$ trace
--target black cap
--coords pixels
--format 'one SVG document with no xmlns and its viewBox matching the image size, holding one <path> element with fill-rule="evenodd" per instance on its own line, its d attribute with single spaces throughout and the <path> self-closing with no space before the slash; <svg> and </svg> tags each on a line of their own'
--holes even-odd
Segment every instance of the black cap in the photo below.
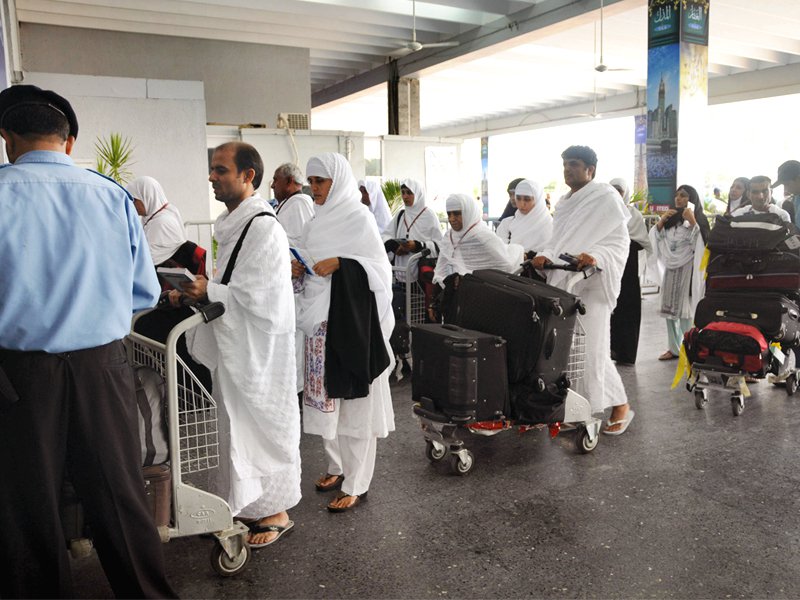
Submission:
<svg viewBox="0 0 800 600">
<path fill-rule="evenodd" d="M 78 123 L 77 118 L 70 104 L 66 99 L 52 91 L 43 89 L 32 85 L 16 85 L 0 91 L 0 128 L 4 127 L 4 119 L 9 110 L 21 105 L 41 105 L 49 107 L 65 116 L 69 124 L 69 135 L 76 138 L 78 133 Z"/>
<path fill-rule="evenodd" d="M 780 165 L 778 169 L 778 174 L 776 180 L 771 187 L 774 188 L 784 184 L 789 181 L 792 181 L 800 177 L 800 162 L 793 160 L 789 160 Z"/>
</svg>

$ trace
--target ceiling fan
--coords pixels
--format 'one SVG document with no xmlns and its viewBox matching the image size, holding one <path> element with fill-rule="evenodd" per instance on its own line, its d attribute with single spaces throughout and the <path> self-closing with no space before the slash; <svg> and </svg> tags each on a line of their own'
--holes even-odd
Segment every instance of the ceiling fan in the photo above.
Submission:
<svg viewBox="0 0 800 600">
<path fill-rule="evenodd" d="M 602 113 L 598 112 L 597 107 L 597 96 L 596 77 L 593 83 L 592 110 L 588 113 L 579 113 L 574 116 L 581 117 L 590 117 L 594 119 L 599 119 L 603 117 Z"/>
<path fill-rule="evenodd" d="M 416 30 L 416 1 L 412 0 L 412 34 L 410 40 L 403 43 L 401 47 L 390 54 L 394 58 L 399 58 L 418 51 L 431 48 L 454 47 L 459 45 L 458 41 L 423 43 L 417 41 Z"/>
<path fill-rule="evenodd" d="M 597 25 L 595 25 L 595 63 L 594 70 L 600 73 L 604 73 L 608 71 L 629 71 L 632 69 L 624 68 L 609 68 L 604 62 L 603 46 L 604 38 L 604 4 L 603 0 L 600 0 L 600 14 L 599 25 L 600 29 L 599 44 L 599 62 L 597 62 Z"/>
</svg>

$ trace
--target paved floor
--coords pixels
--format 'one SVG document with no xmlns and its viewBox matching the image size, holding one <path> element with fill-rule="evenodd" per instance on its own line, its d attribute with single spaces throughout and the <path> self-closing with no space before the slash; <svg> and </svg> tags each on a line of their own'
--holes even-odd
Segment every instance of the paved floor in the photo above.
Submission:
<svg viewBox="0 0 800 600">
<path fill-rule="evenodd" d="M 444 464 L 430 465 L 424 456 L 424 442 L 410 408 L 410 385 L 406 380 L 393 387 L 397 431 L 379 443 L 376 473 L 367 503 L 351 513 L 334 515 L 323 509 L 328 495 L 315 493 L 312 482 L 325 468 L 319 439 L 303 438 L 303 500 L 291 513 L 296 529 L 274 546 L 256 551 L 246 571 L 235 578 L 221 579 L 209 567 L 210 540 L 176 539 L 164 546 L 172 582 L 182 597 L 247 598 L 669 598 L 800 597 L 797 441 L 800 424 L 800 395 L 790 399 L 782 389 L 763 382 L 755 385 L 743 415 L 733 418 L 728 397 L 713 393 L 706 409 L 700 412 L 683 387 L 670 391 L 675 364 L 655 360 L 666 347 L 666 329 L 656 312 L 656 297 L 646 299 L 638 365 L 619 369 L 637 416 L 626 434 L 617 438 L 605 436 L 592 454 L 578 455 L 568 437 L 550 440 L 545 430 L 468 439 L 478 463 L 467 477 L 452 476 Z M 109 596 L 109 590 L 95 557 L 74 562 L 81 597 Z"/>
</svg>

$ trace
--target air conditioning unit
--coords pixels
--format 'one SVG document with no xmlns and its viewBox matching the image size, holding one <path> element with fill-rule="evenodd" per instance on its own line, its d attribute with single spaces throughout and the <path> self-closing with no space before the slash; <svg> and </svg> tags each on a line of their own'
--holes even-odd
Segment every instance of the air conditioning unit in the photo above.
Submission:
<svg viewBox="0 0 800 600">
<path fill-rule="evenodd" d="M 277 119 L 277 127 L 281 129 L 306 130 L 310 129 L 310 119 L 308 113 L 279 113 Z"/>
</svg>

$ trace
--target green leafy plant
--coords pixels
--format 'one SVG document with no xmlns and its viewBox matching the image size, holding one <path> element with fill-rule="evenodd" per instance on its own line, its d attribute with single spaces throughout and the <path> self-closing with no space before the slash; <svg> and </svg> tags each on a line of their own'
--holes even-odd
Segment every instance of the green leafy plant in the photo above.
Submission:
<svg viewBox="0 0 800 600">
<path fill-rule="evenodd" d="M 396 213 L 402 205 L 401 189 L 401 182 L 398 180 L 386 180 L 381 186 L 385 197 L 389 205 L 390 210 L 392 214 Z"/>
<path fill-rule="evenodd" d="M 129 182 L 133 174 L 127 167 L 133 163 L 131 159 L 134 149 L 131 139 L 123 136 L 119 133 L 111 133 L 106 139 L 99 137 L 95 140 L 96 168 L 98 172 L 111 178 L 123 185 Z"/>
</svg>

